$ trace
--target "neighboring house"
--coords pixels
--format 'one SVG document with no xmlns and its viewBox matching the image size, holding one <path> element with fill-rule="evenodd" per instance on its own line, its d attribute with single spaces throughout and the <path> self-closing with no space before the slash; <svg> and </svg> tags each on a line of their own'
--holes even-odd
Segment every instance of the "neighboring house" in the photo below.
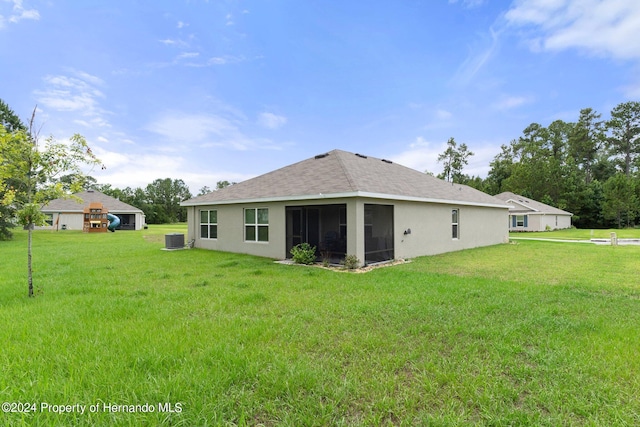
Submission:
<svg viewBox="0 0 640 427">
<path fill-rule="evenodd" d="M 541 231 L 571 228 L 571 218 L 573 214 L 565 211 L 545 204 L 510 192 L 505 192 L 494 196 L 510 205 L 509 212 L 509 231 Z"/>
<path fill-rule="evenodd" d="M 303 241 L 316 246 L 321 256 L 335 262 L 348 255 L 356 255 L 364 264 L 434 254 L 508 242 L 508 206 L 500 200 L 467 186 L 448 183 L 434 177 L 389 161 L 338 150 L 334 150 L 234 185 L 185 201 L 181 205 L 187 207 L 188 237 L 199 248 L 251 254 L 279 259 L 290 257 L 290 249 Z"/>
<path fill-rule="evenodd" d="M 59 198 L 51 201 L 40 210 L 48 216 L 48 226 L 40 228 L 59 230 L 83 230 L 84 218 L 84 208 L 88 208 L 91 203 L 102 203 L 108 212 L 119 217 L 121 223 L 117 230 L 141 230 L 145 224 L 145 215 L 142 210 L 121 201 L 98 191 L 91 190 L 87 190 L 74 195 L 80 198 L 82 202 L 72 199 Z"/>
</svg>

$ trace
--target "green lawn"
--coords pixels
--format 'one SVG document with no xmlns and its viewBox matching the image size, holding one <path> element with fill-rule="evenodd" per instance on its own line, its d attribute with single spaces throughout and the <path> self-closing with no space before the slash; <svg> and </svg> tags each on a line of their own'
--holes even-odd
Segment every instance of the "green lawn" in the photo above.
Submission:
<svg viewBox="0 0 640 427">
<path fill-rule="evenodd" d="M 599 239 L 606 238 L 606 239 L 610 238 L 612 232 L 615 232 L 618 238 L 631 238 L 636 239 L 640 238 L 640 228 L 614 229 L 581 229 L 571 228 L 571 229 L 537 232 L 514 232 L 510 233 L 510 237 L 531 238 L 560 239 L 563 240 L 589 240 L 593 238 Z"/>
<path fill-rule="evenodd" d="M 144 231 L 97 234 L 39 231 L 34 236 L 35 299 L 26 298 L 26 233 L 18 230 L 14 241 L 0 243 L 0 395 L 2 402 L 30 403 L 34 413 L 0 413 L 0 425 L 149 425 L 194 426 L 217 425 L 318 425 L 576 425 L 603 426 L 640 424 L 640 282 L 640 246 L 600 246 L 527 241 L 416 259 L 409 263 L 361 273 L 336 272 L 313 267 L 279 265 L 268 259 L 202 250 L 163 251 L 164 233 L 186 230 L 182 226 L 154 227 Z M 84 413 L 56 413 L 54 405 L 86 405 Z"/>
</svg>

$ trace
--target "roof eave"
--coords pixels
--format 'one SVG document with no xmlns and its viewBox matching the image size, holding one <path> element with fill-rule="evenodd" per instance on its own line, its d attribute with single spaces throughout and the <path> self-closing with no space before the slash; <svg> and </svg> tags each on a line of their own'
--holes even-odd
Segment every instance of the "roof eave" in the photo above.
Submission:
<svg viewBox="0 0 640 427">
<path fill-rule="evenodd" d="M 532 212 L 515 212 L 514 210 L 513 214 L 524 215 L 537 215 L 542 216 L 551 215 L 572 216 L 575 214 L 568 212 L 565 211 L 561 212 L 546 212 L 542 211 Z"/>
<path fill-rule="evenodd" d="M 191 202 L 182 202 L 180 206 L 188 207 L 193 206 L 222 205 L 239 204 L 260 203 L 313 200 L 352 198 L 357 197 L 389 200 L 444 204 L 466 206 L 473 206 L 509 209 L 508 205 L 488 203 L 433 198 L 379 193 L 357 191 L 355 192 L 348 192 L 327 194 L 321 193 L 308 195 L 284 196 L 257 198 L 253 198 L 230 200 L 207 201 Z"/>
<path fill-rule="evenodd" d="M 509 203 L 513 203 L 523 207 L 526 209 L 536 212 L 539 212 L 539 210 L 531 206 L 529 206 L 524 203 L 517 201 L 513 199 L 510 199 L 506 202 Z"/>
</svg>

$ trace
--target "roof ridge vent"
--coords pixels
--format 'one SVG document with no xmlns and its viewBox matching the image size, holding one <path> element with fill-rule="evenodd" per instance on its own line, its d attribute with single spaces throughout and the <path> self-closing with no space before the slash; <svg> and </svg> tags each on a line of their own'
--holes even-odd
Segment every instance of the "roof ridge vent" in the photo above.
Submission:
<svg viewBox="0 0 640 427">
<path fill-rule="evenodd" d="M 326 157 L 329 156 L 329 153 L 322 153 L 324 154 L 319 154 L 314 157 L 314 159 L 321 159 Z"/>
<path fill-rule="evenodd" d="M 387 164 L 391 164 L 394 163 L 390 160 L 386 159 L 382 159 L 382 162 L 389 163 Z"/>
<path fill-rule="evenodd" d="M 362 154 L 356 153 L 355 154 L 355 155 L 361 158 L 362 158 L 366 159 L 367 157 L 367 156 Z"/>
</svg>

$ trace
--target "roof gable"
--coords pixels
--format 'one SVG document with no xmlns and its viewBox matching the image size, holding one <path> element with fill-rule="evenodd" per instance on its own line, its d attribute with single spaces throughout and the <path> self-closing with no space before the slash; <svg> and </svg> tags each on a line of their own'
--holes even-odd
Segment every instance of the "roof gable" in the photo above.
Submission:
<svg viewBox="0 0 640 427">
<path fill-rule="evenodd" d="M 560 209 L 511 192 L 504 192 L 495 196 L 495 197 L 513 205 L 514 209 L 509 210 L 513 212 L 524 213 L 549 214 L 558 215 L 574 215 L 571 213 Z"/>
<path fill-rule="evenodd" d="M 429 175 L 386 160 L 339 150 L 334 150 L 245 181 L 183 202 L 184 206 L 268 200 L 278 200 L 365 195 L 385 196 L 391 198 L 429 199 L 433 201 L 452 202 L 463 204 L 479 204 L 506 207 L 505 203 L 487 194 L 467 186 L 449 183 Z"/>
<path fill-rule="evenodd" d="M 98 191 L 92 190 L 87 190 L 73 195 L 80 198 L 82 202 L 72 199 L 59 198 L 51 201 L 41 209 L 44 212 L 83 212 L 84 208 L 95 202 L 102 203 L 110 212 L 119 213 L 117 212 L 128 213 L 142 213 L 142 210 L 121 201 Z"/>
</svg>

